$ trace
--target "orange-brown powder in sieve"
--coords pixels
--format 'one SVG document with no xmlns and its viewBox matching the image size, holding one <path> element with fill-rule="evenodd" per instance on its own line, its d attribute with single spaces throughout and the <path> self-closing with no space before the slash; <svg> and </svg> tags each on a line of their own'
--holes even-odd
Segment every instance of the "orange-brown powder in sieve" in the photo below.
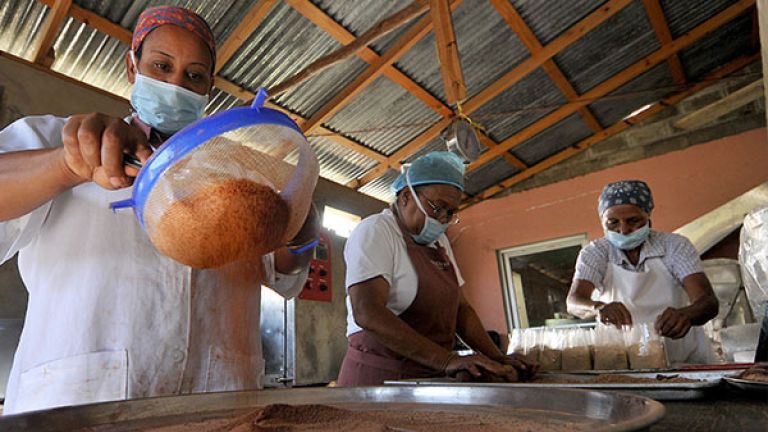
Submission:
<svg viewBox="0 0 768 432">
<path fill-rule="evenodd" d="M 195 268 L 212 268 L 243 259 L 253 259 L 276 249 L 281 245 L 290 214 L 288 204 L 270 187 L 245 179 L 229 179 L 214 182 L 171 204 L 162 215 L 156 228 L 150 232 L 150 238 L 159 251 L 173 259 Z"/>
</svg>

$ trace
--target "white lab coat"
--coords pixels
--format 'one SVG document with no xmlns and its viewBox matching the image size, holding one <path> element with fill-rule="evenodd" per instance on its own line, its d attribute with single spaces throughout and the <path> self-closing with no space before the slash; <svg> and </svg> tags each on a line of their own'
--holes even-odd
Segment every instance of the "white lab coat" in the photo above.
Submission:
<svg viewBox="0 0 768 432">
<path fill-rule="evenodd" d="M 287 296 L 297 295 L 306 279 L 306 272 L 292 277 L 275 274 L 272 255 L 264 256 L 265 277 L 252 266 L 236 264 L 217 270 L 194 270 L 157 253 L 131 211 L 111 212 L 108 203 L 130 197 L 131 190 L 108 191 L 90 182 L 73 188 L 21 218 L 0 224 L 0 257 L 3 263 L 19 251 L 19 270 L 29 294 L 28 310 L 6 391 L 5 414 L 77 404 L 175 394 L 260 388 L 264 365 L 259 328 L 261 282 Z M 0 152 L 61 146 L 61 131 L 66 119 L 46 116 L 24 118 L 0 132 Z"/>
</svg>

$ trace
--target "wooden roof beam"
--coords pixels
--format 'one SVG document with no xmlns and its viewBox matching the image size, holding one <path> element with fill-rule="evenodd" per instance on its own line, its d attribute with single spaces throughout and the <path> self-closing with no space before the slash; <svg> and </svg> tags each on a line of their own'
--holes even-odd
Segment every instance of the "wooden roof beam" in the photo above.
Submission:
<svg viewBox="0 0 768 432">
<path fill-rule="evenodd" d="M 217 50 L 217 63 L 214 68 L 215 74 L 218 74 L 227 62 L 233 57 L 236 52 L 245 42 L 265 18 L 276 2 L 276 0 L 258 0 L 241 19 L 239 24 Z"/>
<path fill-rule="evenodd" d="M 657 35 L 659 42 L 663 45 L 669 44 L 672 40 L 672 36 L 668 26 L 664 12 L 658 0 L 642 0 L 650 21 Z M 686 77 L 683 66 L 678 55 L 676 54 L 668 57 L 667 62 L 675 84 L 679 86 L 684 86 L 686 82 Z"/>
<path fill-rule="evenodd" d="M 318 73 L 330 67 L 343 61 L 359 52 L 369 44 L 392 32 L 426 11 L 427 5 L 424 0 L 416 0 L 408 6 L 379 22 L 354 41 L 329 54 L 322 56 L 288 79 L 274 86 L 268 90 L 268 94 L 273 98 L 299 85 Z"/>
<path fill-rule="evenodd" d="M 428 34 L 432 29 L 432 21 L 429 15 L 425 15 L 403 35 L 381 56 L 369 65 L 367 69 L 363 72 L 310 117 L 307 121 L 300 125 L 304 133 L 310 133 L 317 127 L 337 113 L 350 101 L 383 73 L 386 66 L 392 64 Z"/>
<path fill-rule="evenodd" d="M 433 31 L 435 35 L 436 49 L 440 65 L 447 102 L 451 105 L 461 101 L 466 98 L 466 88 L 458 50 L 451 12 L 448 0 L 430 0 L 430 10 L 433 26 Z"/>
<path fill-rule="evenodd" d="M 349 32 L 340 24 L 309 0 L 283 0 L 287 4 L 339 42 L 344 45 L 352 43 L 356 40 L 356 36 Z M 387 78 L 400 85 L 425 104 L 443 117 L 451 116 L 453 111 L 425 89 L 392 65 L 386 65 L 383 73 Z M 364 47 L 361 51 L 357 52 L 358 57 L 371 65 L 379 59 L 379 55 L 368 47 Z M 459 3 L 454 0 L 455 6 Z"/>
<path fill-rule="evenodd" d="M 712 103 L 686 115 L 674 121 L 672 126 L 684 130 L 692 130 L 704 126 L 716 119 L 760 98 L 764 98 L 763 78 L 761 77 L 755 81 L 742 87 L 719 100 Z"/>
<path fill-rule="evenodd" d="M 533 56 L 534 55 L 541 52 L 543 46 L 530 28 L 521 16 L 508 0 L 491 0 L 492 5 L 516 34 Z M 542 68 L 565 96 L 567 100 L 572 101 L 578 99 L 579 95 L 554 61 L 555 60 L 549 59 L 542 64 Z M 601 125 L 591 112 L 588 107 L 582 107 L 578 112 L 590 129 L 594 132 L 598 132 L 603 129 Z"/>
<path fill-rule="evenodd" d="M 39 64 L 50 67 L 53 62 L 54 58 L 50 53 L 61 26 L 67 16 L 72 5 L 72 0 L 53 0 L 48 5 L 51 9 L 48 13 L 40 29 L 41 36 L 36 39 L 35 44 L 32 50 L 32 56 L 33 62 Z"/>
<path fill-rule="evenodd" d="M 580 108 L 589 104 L 600 98 L 660 63 L 722 25 L 730 21 L 754 5 L 755 0 L 738 0 L 733 4 L 680 37 L 625 69 L 582 95 L 580 100 L 567 103 L 543 118 L 503 141 L 499 146 L 484 153 L 466 169 L 472 171 L 489 162 L 502 153 L 507 151 L 539 133 L 575 112 Z"/>
<path fill-rule="evenodd" d="M 655 104 L 650 108 L 627 120 L 622 120 L 594 135 L 585 139 L 574 145 L 538 163 L 527 170 L 512 176 L 502 181 L 498 184 L 488 188 L 461 204 L 461 208 L 464 209 L 485 199 L 489 198 L 510 187 L 562 161 L 571 157 L 604 140 L 628 128 L 633 124 L 647 119 L 665 108 L 678 102 L 727 76 L 760 59 L 759 53 L 739 58 L 709 74 L 697 83 Z"/>
<path fill-rule="evenodd" d="M 609 0 L 608 2 L 571 27 L 542 49 L 539 54 L 533 55 L 514 68 L 482 91 L 463 104 L 464 113 L 469 114 L 514 84 L 562 50 L 576 41 L 628 5 L 633 0 Z M 400 162 L 418 150 L 440 134 L 443 129 L 448 126 L 450 120 L 443 119 L 412 140 L 389 157 L 389 166 L 384 167 L 378 166 L 371 170 L 358 180 L 358 185 L 361 186 L 373 180 L 379 175 L 383 174 L 390 168 L 399 169 Z"/>
</svg>

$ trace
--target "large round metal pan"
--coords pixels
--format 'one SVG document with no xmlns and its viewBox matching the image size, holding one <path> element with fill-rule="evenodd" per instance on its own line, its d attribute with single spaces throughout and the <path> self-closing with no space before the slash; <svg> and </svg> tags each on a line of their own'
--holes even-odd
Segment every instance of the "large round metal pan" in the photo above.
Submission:
<svg viewBox="0 0 768 432">
<path fill-rule="evenodd" d="M 664 407 L 658 402 L 634 395 L 580 390 L 554 389 L 535 389 L 434 386 L 385 386 L 350 388 L 312 388 L 200 394 L 183 396 L 152 398 L 54 409 L 13 416 L 0 417 L 0 431 L 27 431 L 136 431 L 157 427 L 235 416 L 257 407 L 272 404 L 325 404 L 353 410 L 368 409 L 388 409 L 447 412 L 468 414 L 475 413 L 493 414 L 551 425 L 555 422 L 566 421 L 572 424 L 572 430 L 607 431 L 626 431 L 647 428 L 664 416 Z"/>
</svg>

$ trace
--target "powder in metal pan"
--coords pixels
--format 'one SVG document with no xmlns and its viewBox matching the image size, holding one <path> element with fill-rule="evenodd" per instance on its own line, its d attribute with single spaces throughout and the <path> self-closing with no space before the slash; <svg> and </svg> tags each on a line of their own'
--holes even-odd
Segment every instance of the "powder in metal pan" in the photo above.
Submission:
<svg viewBox="0 0 768 432">
<path fill-rule="evenodd" d="M 213 182 L 198 189 L 188 196 L 170 204 L 161 217 L 158 225 L 149 234 L 153 243 L 162 253 L 175 260 L 195 268 L 215 268 L 238 260 L 254 259 L 274 250 L 280 246 L 289 218 L 289 207 L 277 192 L 268 186 L 245 179 L 228 179 Z"/>
</svg>

